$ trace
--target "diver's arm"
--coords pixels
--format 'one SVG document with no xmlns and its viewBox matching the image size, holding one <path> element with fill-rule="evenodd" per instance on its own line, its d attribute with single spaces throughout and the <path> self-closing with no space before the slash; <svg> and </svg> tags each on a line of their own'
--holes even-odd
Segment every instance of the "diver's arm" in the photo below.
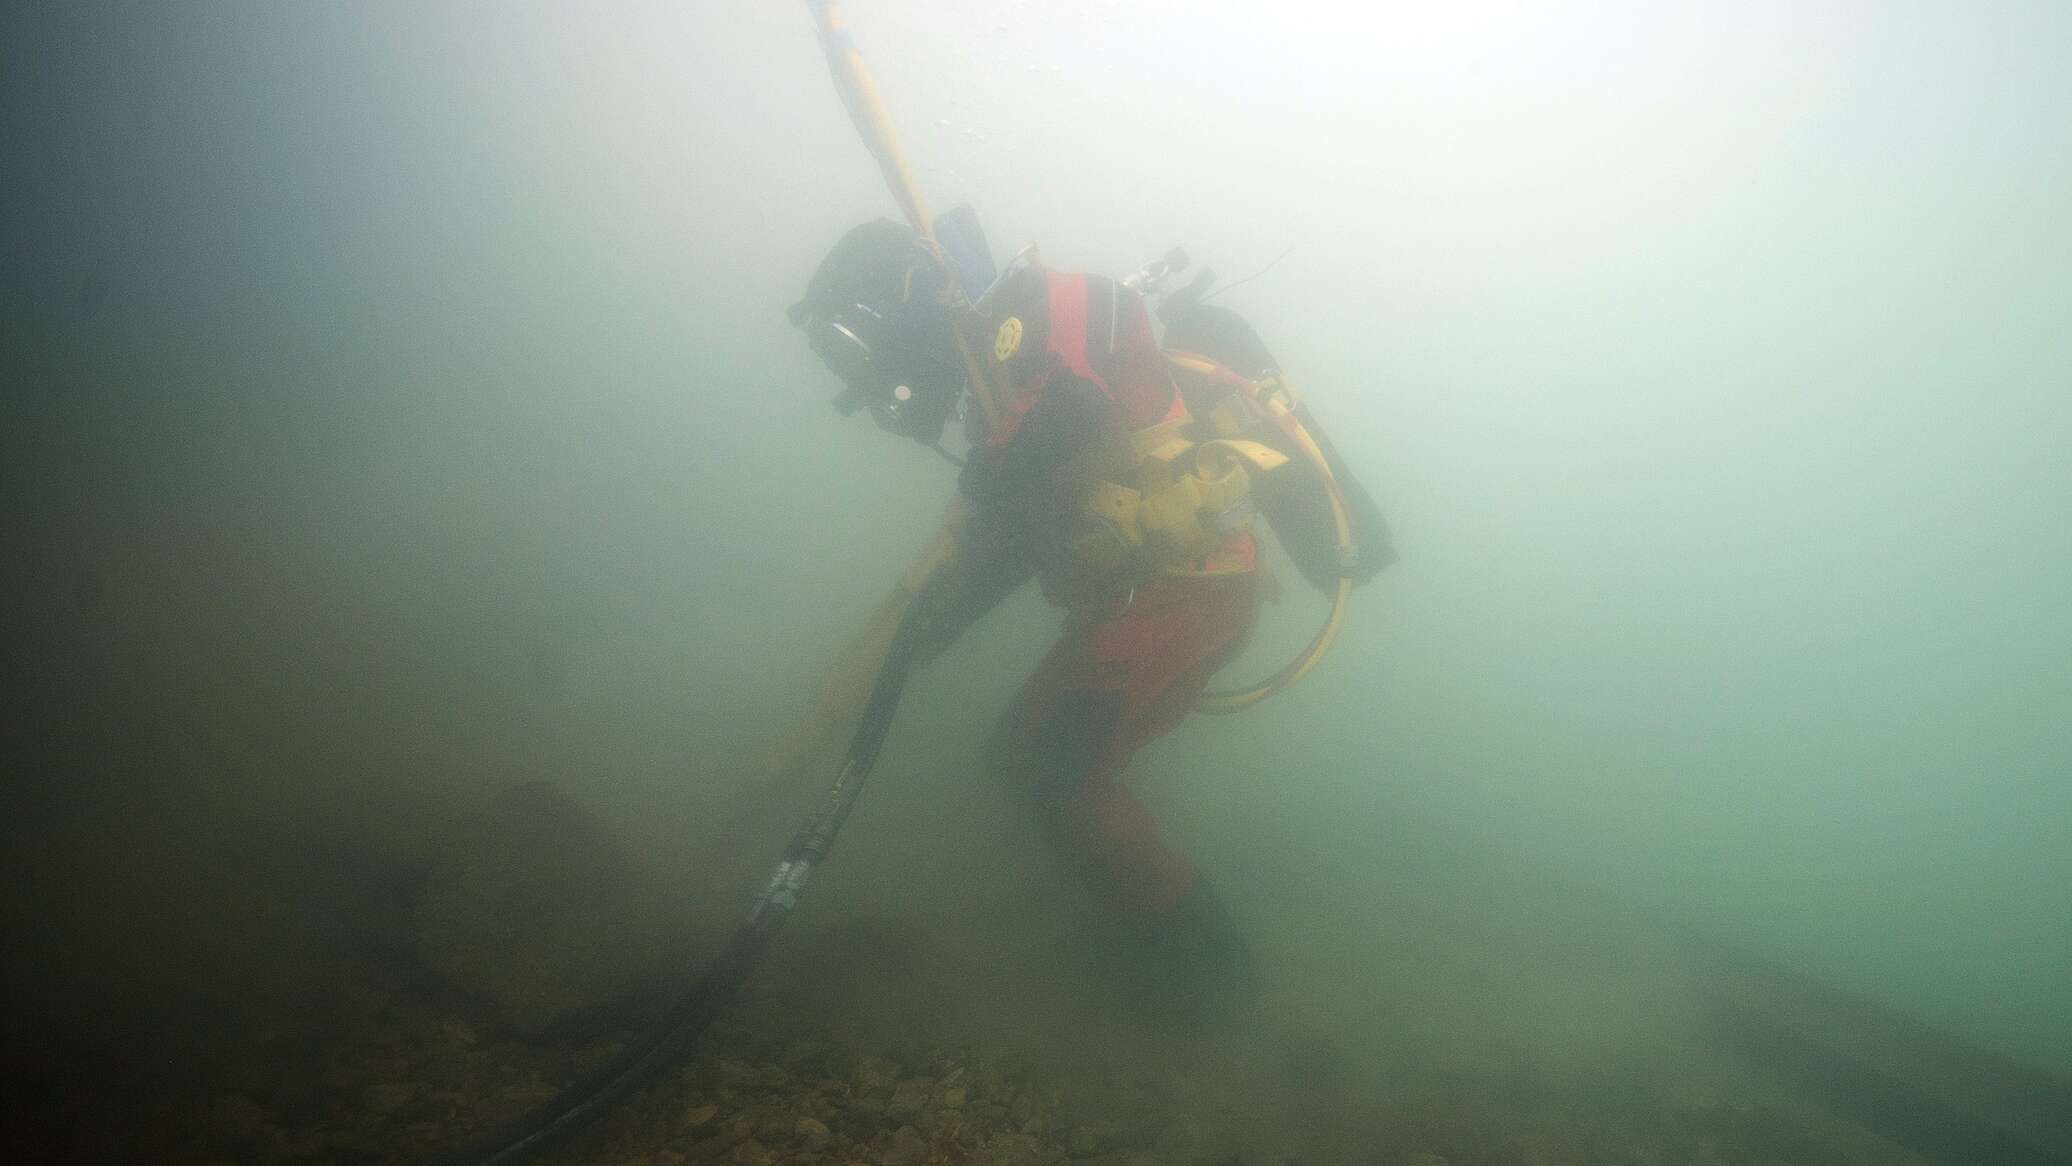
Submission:
<svg viewBox="0 0 2072 1166">
<path fill-rule="evenodd" d="M 823 681 L 813 709 L 787 732 L 763 761 L 765 771 L 785 771 L 828 750 L 835 735 L 853 724 L 862 711 L 898 628 L 910 605 L 925 593 L 930 606 L 915 646 L 917 664 L 932 660 L 976 620 L 1035 574 L 1026 512 L 1033 501 L 1048 510 L 1056 504 L 1046 496 L 1054 492 L 1071 459 L 1101 430 L 1101 401 L 1093 384 L 1060 374 L 1022 420 L 1011 442 L 974 449 L 941 525 L 924 554 L 910 566 L 893 592 L 875 608 L 861 633 L 846 646 Z"/>
<path fill-rule="evenodd" d="M 1057 505 L 1053 494 L 1080 454 L 1099 439 L 1105 428 L 1107 405 L 1098 387 L 1062 368 L 1053 373 L 1043 393 L 1018 424 L 1011 440 L 1002 445 L 977 448 L 959 476 L 959 492 L 970 497 L 982 521 L 1010 510 Z"/>
<path fill-rule="evenodd" d="M 867 700 L 901 622 L 914 602 L 926 592 L 931 606 L 916 648 L 918 662 L 924 663 L 950 644 L 963 630 L 1029 576 L 1010 542 L 999 537 L 984 520 L 975 520 L 973 502 L 961 492 L 952 498 L 942 523 L 923 554 L 910 565 L 891 593 L 874 608 L 862 631 L 845 646 L 823 680 L 812 710 L 782 736 L 760 765 L 768 772 L 784 772 L 831 747 L 833 737 L 854 723 Z"/>
</svg>

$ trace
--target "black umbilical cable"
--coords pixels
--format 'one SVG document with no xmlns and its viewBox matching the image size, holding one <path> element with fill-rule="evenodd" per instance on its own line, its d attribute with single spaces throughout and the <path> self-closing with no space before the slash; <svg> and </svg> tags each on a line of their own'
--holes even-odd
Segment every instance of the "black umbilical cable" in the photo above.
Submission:
<svg viewBox="0 0 2072 1166">
<path fill-rule="evenodd" d="M 807 881 L 825 858 L 856 801 L 884 743 L 915 658 L 915 646 L 932 605 L 929 601 L 939 583 L 931 583 L 908 607 L 896 631 L 842 765 L 817 811 L 804 823 L 781 856 L 747 914 L 716 959 L 640 1038 L 610 1061 L 568 1087 L 549 1102 L 477 1146 L 438 1159 L 439 1166 L 509 1166 L 523 1162 L 590 1123 L 683 1059 L 744 983 L 795 905 Z"/>
</svg>

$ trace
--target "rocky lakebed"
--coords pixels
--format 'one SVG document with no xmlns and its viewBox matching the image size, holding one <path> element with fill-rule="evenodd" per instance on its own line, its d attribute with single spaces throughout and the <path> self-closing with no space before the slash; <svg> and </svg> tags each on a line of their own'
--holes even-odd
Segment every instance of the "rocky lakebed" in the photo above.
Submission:
<svg viewBox="0 0 2072 1166">
<path fill-rule="evenodd" d="M 815 1166 L 1225 1166 L 1340 1162 L 1406 1166 L 1858 1166 L 1916 1161 L 1885 1143 L 1714 1064 L 1701 1051 L 1659 1046 L 1573 1063 L 1464 1053 L 1432 1035 L 1385 1042 L 1293 1021 L 1271 1007 L 1203 1029 L 1138 1038 L 1085 1022 L 1042 1055 L 976 1035 L 856 1022 L 839 1008 L 800 1008 L 779 976 L 757 980 L 679 1065 L 541 1160 L 623 1166 L 796 1163 Z M 188 1037 L 189 1055 L 116 1076 L 49 1081 L 16 1145 L 34 1147 L 27 1160 L 141 1162 L 226 1166 L 249 1163 L 430 1164 L 493 1133 L 618 1052 L 669 989 L 671 967 L 696 966 L 695 942 L 640 923 L 669 913 L 605 831 L 548 788 L 517 792 L 461 826 L 397 899 L 381 944 L 339 948 L 314 969 L 302 1004 Z M 903 932 L 870 932 L 881 949 Z"/>
</svg>

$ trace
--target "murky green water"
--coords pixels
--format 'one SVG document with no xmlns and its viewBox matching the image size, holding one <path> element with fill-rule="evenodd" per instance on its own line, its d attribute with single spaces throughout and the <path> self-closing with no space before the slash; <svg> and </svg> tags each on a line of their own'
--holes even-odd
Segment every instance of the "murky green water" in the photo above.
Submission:
<svg viewBox="0 0 2072 1166">
<path fill-rule="evenodd" d="M 1334 655 L 1296 689 L 1243 718 L 1193 722 L 1141 758 L 1131 780 L 1308 994 L 1339 1019 L 1397 1014 L 1479 967 L 1499 985 L 1453 1004 L 1549 1048 L 1613 1039 L 1681 981 L 1641 970 L 1616 994 L 1546 919 L 1623 912 L 1729 944 L 2061 1076 L 2072 1074 L 2072 737 L 2071 466 L 2072 24 L 2056 5 L 1399 7 L 1300 18 L 1262 4 L 856 4 L 849 13 L 932 199 L 976 202 L 1002 256 L 1033 240 L 1053 265 L 1121 274 L 1176 243 L 1232 280 L 1288 257 L 1221 301 L 1252 317 L 1394 520 L 1403 561 L 1362 592 Z M 751 789 L 745 766 L 805 705 L 822 668 L 923 541 L 953 481 L 946 466 L 826 407 L 835 388 L 782 317 L 834 237 L 892 206 L 835 100 L 803 7 L 688 4 L 542 13 L 414 6 L 29 6 L 1 16 L 0 524 L 7 541 L 7 834 L 18 1029 L 85 1057 L 192 1005 L 296 997 L 344 902 L 420 852 L 442 822 L 514 782 L 548 777 L 618 828 L 668 886 L 720 919 L 803 801 Z M 1057 983 L 1042 960 L 1094 910 L 974 763 L 985 727 L 1054 633 L 1055 614 L 1019 595 L 914 684 L 875 782 L 801 928 L 890 911 L 961 943 L 1005 943 L 1033 983 Z M 1306 637 L 1322 606 L 1285 570 L 1291 590 L 1237 670 L 1263 673 Z"/>
</svg>

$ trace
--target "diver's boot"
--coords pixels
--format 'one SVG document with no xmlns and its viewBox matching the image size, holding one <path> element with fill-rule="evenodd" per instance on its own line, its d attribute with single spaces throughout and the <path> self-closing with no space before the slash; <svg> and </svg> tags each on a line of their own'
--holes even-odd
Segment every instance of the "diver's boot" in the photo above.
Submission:
<svg viewBox="0 0 2072 1166">
<path fill-rule="evenodd" d="M 1220 894 L 1199 880 L 1181 901 L 1133 920 L 1140 950 L 1139 974 L 1131 988 L 1147 1016 L 1190 1029 L 1210 1026 L 1229 1018 L 1255 1003 L 1263 993 L 1266 980 L 1250 944 L 1244 939 Z"/>
</svg>

